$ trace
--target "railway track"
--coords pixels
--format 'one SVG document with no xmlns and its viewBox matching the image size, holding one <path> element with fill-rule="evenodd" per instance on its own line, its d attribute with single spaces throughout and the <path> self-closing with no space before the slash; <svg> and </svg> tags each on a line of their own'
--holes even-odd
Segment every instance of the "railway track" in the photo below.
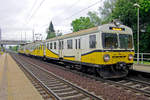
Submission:
<svg viewBox="0 0 150 100">
<path fill-rule="evenodd" d="M 89 92 L 84 89 L 79 87 L 74 84 L 73 84 L 66 80 L 52 73 L 37 65 L 33 63 L 28 61 L 24 61 L 19 58 L 16 56 L 12 55 L 13 57 L 21 67 L 27 75 L 32 82 L 34 85 L 35 83 L 35 87 L 37 87 L 37 90 L 40 90 L 40 94 L 42 95 L 45 100 L 53 99 L 54 100 L 103 100 L 103 99 Z"/>
<path fill-rule="evenodd" d="M 79 75 L 84 76 L 89 78 L 94 79 L 97 81 L 102 81 L 102 82 L 110 84 L 115 86 L 124 88 L 124 89 L 132 91 L 137 95 L 144 95 L 148 97 L 150 100 L 150 83 L 145 81 L 142 79 L 143 80 L 137 79 L 133 79 L 132 77 L 130 78 L 127 77 L 127 78 L 119 80 L 107 80 L 97 77 L 93 75 L 90 75 L 86 73 L 80 72 L 75 70 L 71 70 L 67 68 L 63 67 L 61 67 L 57 66 L 60 68 L 64 70 L 68 70 Z M 48 64 L 50 63 L 44 62 L 42 62 Z M 60 65 L 62 64 L 57 64 Z M 63 64 L 62 66 L 64 66 Z"/>
<path fill-rule="evenodd" d="M 117 81 L 113 81 L 114 84 L 118 86 L 124 87 L 125 89 L 130 90 L 134 92 L 138 95 L 142 94 L 146 96 L 150 97 L 150 83 L 143 81 L 137 80 L 135 79 L 127 78 L 123 80 L 122 80 L 115 82 Z"/>
</svg>

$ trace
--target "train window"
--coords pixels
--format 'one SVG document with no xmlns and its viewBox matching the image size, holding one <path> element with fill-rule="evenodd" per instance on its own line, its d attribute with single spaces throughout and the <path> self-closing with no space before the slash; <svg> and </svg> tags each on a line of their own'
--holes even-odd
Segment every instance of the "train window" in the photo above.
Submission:
<svg viewBox="0 0 150 100">
<path fill-rule="evenodd" d="M 50 43 L 50 49 L 52 49 L 53 45 L 54 44 Z"/>
<path fill-rule="evenodd" d="M 61 49 L 61 41 L 59 41 L 59 49 Z"/>
<path fill-rule="evenodd" d="M 49 44 L 49 50 L 50 48 L 50 42 Z"/>
<path fill-rule="evenodd" d="M 62 49 L 64 49 L 64 41 L 62 41 Z"/>
<path fill-rule="evenodd" d="M 75 39 L 75 47 L 76 49 L 80 49 L 81 47 L 81 43 L 80 39 Z"/>
<path fill-rule="evenodd" d="M 56 42 L 54 42 L 54 49 L 56 49 Z"/>
<path fill-rule="evenodd" d="M 133 48 L 132 37 L 131 35 L 127 34 L 119 34 L 120 48 L 125 48 L 123 49 L 131 48 L 129 49 Z"/>
<path fill-rule="evenodd" d="M 92 48 L 96 48 L 96 35 L 90 35 L 89 38 L 89 47 Z"/>
<path fill-rule="evenodd" d="M 49 43 L 47 43 L 47 49 L 49 49 Z"/>
<path fill-rule="evenodd" d="M 73 49 L 72 43 L 73 45 L 72 40 L 67 40 L 67 48 L 69 49 Z"/>
<path fill-rule="evenodd" d="M 109 33 L 104 33 L 102 34 L 103 44 L 103 48 L 112 48 L 110 49 L 117 48 L 118 47 L 118 43 L 117 34 Z"/>
<path fill-rule="evenodd" d="M 81 39 L 78 39 L 78 46 L 80 50 L 81 48 Z"/>
<path fill-rule="evenodd" d="M 76 44 L 75 48 L 77 49 L 77 39 L 75 39 L 75 44 Z"/>
</svg>

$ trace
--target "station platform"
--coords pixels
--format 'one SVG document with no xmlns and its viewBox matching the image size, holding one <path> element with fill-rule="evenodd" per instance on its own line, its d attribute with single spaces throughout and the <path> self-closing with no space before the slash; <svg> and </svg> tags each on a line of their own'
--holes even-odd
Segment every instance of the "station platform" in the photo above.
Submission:
<svg viewBox="0 0 150 100">
<path fill-rule="evenodd" d="M 4 53 L 3 55 L 0 55 L 0 100 L 43 100 L 43 98 L 42 97 L 34 87 L 30 81 L 24 74 L 13 59 L 11 57 L 9 54 Z"/>
<path fill-rule="evenodd" d="M 147 73 L 150 73 L 150 65 L 138 64 L 134 64 L 133 66 L 133 70 Z"/>
</svg>

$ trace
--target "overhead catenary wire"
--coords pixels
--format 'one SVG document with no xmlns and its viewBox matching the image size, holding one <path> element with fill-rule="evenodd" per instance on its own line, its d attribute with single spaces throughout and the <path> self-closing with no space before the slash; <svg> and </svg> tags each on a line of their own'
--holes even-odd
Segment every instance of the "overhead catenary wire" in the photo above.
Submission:
<svg viewBox="0 0 150 100">
<path fill-rule="evenodd" d="M 85 8 L 84 8 L 70 16 L 64 19 L 64 21 L 66 21 L 74 16 L 75 16 L 88 9 L 98 4 L 99 4 L 99 2 L 103 1 L 101 0 L 99 1 L 98 1 L 92 4 Z M 49 24 L 46 24 L 44 25 L 41 26 L 44 27 L 48 25 Z M 79 2 L 75 2 L 75 4 L 77 3 Z M 81 0 L 77 0 L 79 1 Z M 72 7 L 71 6 L 71 8 L 72 8 Z"/>
<path fill-rule="evenodd" d="M 29 22 L 32 18 L 37 12 L 44 2 L 46 0 L 42 0 L 39 5 L 34 11 L 29 18 Z"/>
<path fill-rule="evenodd" d="M 38 0 L 35 0 L 30 10 L 31 13 L 35 7 L 35 5 L 36 5 Z M 27 16 L 27 17 L 31 15 L 31 14 L 30 12 Z"/>
<path fill-rule="evenodd" d="M 81 1 L 82 0 L 77 0 L 77 1 L 73 3 L 68 7 L 67 6 L 67 10 L 66 8 L 62 13 L 58 14 L 53 17 L 52 16 L 52 20 L 58 16 L 66 11 L 67 13 L 69 7 L 69 11 L 71 9 Z M 48 23 L 41 26 L 44 27 L 50 24 Z"/>
<path fill-rule="evenodd" d="M 98 3 L 102 1 L 103 0 L 99 1 L 98 1 L 94 3 L 83 9 L 82 9 L 79 11 L 68 17 L 63 20 L 67 20 L 73 17 L 74 16 L 75 16 L 88 9 L 98 4 L 100 4 Z M 42 5 L 45 0 L 42 0 L 42 1 L 35 11 L 34 11 L 30 17 L 29 22 L 31 19 L 36 13 Z M 41 26 L 44 27 L 48 25 L 49 24 L 46 24 L 44 25 Z M 74 2 L 76 3 L 71 5 L 74 5 L 78 3 L 79 2 Z M 77 0 L 79 1 L 81 0 Z M 71 8 L 72 8 L 72 7 L 71 6 Z"/>
<path fill-rule="evenodd" d="M 100 1 L 98 1 L 94 3 L 85 8 L 84 8 L 81 10 L 77 12 L 66 18 L 63 20 L 67 20 L 73 17 L 74 16 L 75 16 L 88 9 L 98 4 Z"/>
</svg>

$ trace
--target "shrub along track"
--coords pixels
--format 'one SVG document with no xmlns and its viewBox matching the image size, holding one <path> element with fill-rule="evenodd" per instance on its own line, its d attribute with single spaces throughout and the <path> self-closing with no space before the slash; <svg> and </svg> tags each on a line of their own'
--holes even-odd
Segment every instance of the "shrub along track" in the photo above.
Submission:
<svg viewBox="0 0 150 100">
<path fill-rule="evenodd" d="M 135 88 L 133 88 L 139 85 L 136 85 L 132 87 L 127 87 L 131 85 L 125 84 L 123 86 L 122 82 L 126 80 L 130 81 L 128 79 L 124 79 L 120 81 L 108 80 L 104 80 L 99 78 L 92 75 L 84 74 L 86 73 L 78 72 L 73 70 L 67 69 L 63 67 L 58 66 L 58 65 L 45 62 L 36 59 L 32 59 L 28 57 L 22 56 L 18 56 L 22 59 L 29 62 L 29 61 L 42 67 L 48 71 L 49 71 L 60 76 L 69 81 L 91 92 L 96 95 L 101 96 L 106 100 L 140 100 L 148 100 L 150 99 L 146 96 L 149 96 L 149 94 L 145 93 L 142 91 Z M 148 87 L 147 85 L 145 89 L 147 88 Z M 141 93 L 142 92 L 144 93 Z"/>
</svg>

